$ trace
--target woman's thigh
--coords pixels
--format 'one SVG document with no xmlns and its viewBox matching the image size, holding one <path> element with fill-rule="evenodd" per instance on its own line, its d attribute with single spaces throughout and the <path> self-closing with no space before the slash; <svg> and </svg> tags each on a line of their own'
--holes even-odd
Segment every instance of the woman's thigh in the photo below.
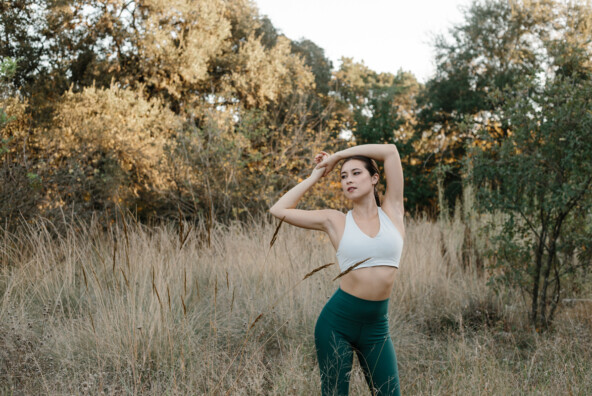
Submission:
<svg viewBox="0 0 592 396">
<path fill-rule="evenodd" d="M 349 390 L 350 375 L 353 362 L 353 350 L 347 335 L 347 329 L 344 323 L 323 312 L 318 319 L 315 328 L 315 343 L 321 378 L 323 396 L 330 395 L 347 395 Z"/>
<path fill-rule="evenodd" d="M 386 335 L 380 341 L 374 340 L 368 343 L 360 342 L 357 346 L 356 351 L 368 384 L 373 391 L 372 395 L 391 395 L 400 396 L 400 388 L 396 354 L 390 335 Z"/>
</svg>

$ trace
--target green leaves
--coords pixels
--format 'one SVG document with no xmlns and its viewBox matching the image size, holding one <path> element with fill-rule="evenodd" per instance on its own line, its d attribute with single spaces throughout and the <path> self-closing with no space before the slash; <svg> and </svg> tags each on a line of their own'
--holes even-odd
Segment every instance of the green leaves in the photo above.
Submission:
<svg viewBox="0 0 592 396">
<path fill-rule="evenodd" d="M 5 58 L 0 61 L 0 88 L 3 92 L 0 96 L 0 100 L 5 95 L 8 90 L 8 82 L 13 78 L 16 73 L 17 69 L 17 59 L 12 58 L 8 57 L 10 58 Z M 0 107 L 0 130 L 9 122 L 15 118 L 9 116 L 5 112 L 4 108 Z M 2 138 L 2 144 L 0 147 L 0 155 L 1 155 L 8 150 L 3 146 L 6 142 Z"/>
<path fill-rule="evenodd" d="M 16 73 L 17 69 L 17 64 L 18 60 L 13 58 L 4 58 L 0 63 L 0 82 L 5 83 L 12 78 L 13 78 Z"/>
<path fill-rule="evenodd" d="M 581 242 L 581 236 L 590 234 L 581 218 L 589 218 L 592 207 L 592 70 L 580 64 L 578 73 L 549 75 L 542 81 L 530 78 L 523 79 L 511 90 L 505 90 L 506 103 L 496 114 L 509 125 L 508 137 L 501 143 L 473 149 L 470 165 L 471 182 L 478 187 L 478 203 L 481 210 L 489 212 L 501 212 L 506 216 L 500 233 L 494 239 L 496 250 L 504 259 L 500 266 L 505 279 L 510 283 L 532 294 L 531 319 L 536 326 L 546 327 L 552 320 L 561 290 L 561 277 L 574 273 L 574 267 L 590 264 L 585 255 L 586 244 Z M 570 258 L 575 254 L 581 259 L 575 261 Z M 486 140 L 488 131 L 482 131 Z"/>
</svg>

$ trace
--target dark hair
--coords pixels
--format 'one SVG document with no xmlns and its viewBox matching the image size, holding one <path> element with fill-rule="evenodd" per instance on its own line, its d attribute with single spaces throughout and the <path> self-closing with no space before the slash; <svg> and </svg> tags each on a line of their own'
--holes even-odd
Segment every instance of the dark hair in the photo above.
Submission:
<svg viewBox="0 0 592 396">
<path fill-rule="evenodd" d="M 355 155 L 350 157 L 345 158 L 341 166 L 342 167 L 347 162 L 351 160 L 358 160 L 364 163 L 365 169 L 369 172 L 371 176 L 375 175 L 375 174 L 380 176 L 379 173 L 378 167 L 375 161 L 371 158 L 365 156 L 359 155 Z M 377 206 L 381 206 L 380 200 L 377 192 L 376 185 L 374 185 L 374 195 L 376 202 Z"/>
</svg>

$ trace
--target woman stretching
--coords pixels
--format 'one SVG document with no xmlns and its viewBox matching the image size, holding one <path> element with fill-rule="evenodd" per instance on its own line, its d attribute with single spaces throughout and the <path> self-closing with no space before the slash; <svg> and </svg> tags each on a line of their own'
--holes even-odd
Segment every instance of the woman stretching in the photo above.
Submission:
<svg viewBox="0 0 592 396">
<path fill-rule="evenodd" d="M 320 370 L 323 395 L 347 395 L 349 390 L 349 378 L 353 361 L 353 352 L 357 354 L 367 382 L 373 395 L 400 395 L 400 391 L 396 356 L 389 332 L 388 315 L 388 301 L 394 282 L 403 246 L 404 228 L 403 175 L 399 154 L 394 145 L 371 144 L 352 147 L 331 155 L 322 152 L 315 157 L 316 166 L 309 177 L 287 192 L 270 210 L 272 215 L 290 224 L 307 229 L 321 230 L 327 233 L 334 247 L 342 274 L 339 287 L 322 310 L 315 327 L 315 343 Z M 346 214 L 336 210 L 299 210 L 295 208 L 302 196 L 317 182 L 331 171 L 342 158 L 340 173 L 343 194 L 353 203 L 353 209 Z M 382 205 L 375 189 L 380 177 L 374 160 L 383 161 L 387 186 Z"/>
</svg>

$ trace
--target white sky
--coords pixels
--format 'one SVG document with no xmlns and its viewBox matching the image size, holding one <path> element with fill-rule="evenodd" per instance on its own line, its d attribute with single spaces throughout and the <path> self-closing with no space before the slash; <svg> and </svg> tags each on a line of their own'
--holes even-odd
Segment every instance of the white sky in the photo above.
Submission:
<svg viewBox="0 0 592 396">
<path fill-rule="evenodd" d="M 292 40 L 307 38 L 325 50 L 325 55 L 332 60 L 335 68 L 339 66 L 338 60 L 343 56 L 352 58 L 356 61 L 362 61 L 374 71 L 395 73 L 400 69 L 412 72 L 420 82 L 425 82 L 434 72 L 433 52 L 431 43 L 435 34 L 444 33 L 454 24 L 463 21 L 461 7 L 467 7 L 471 0 L 279 0 L 255 0 L 261 14 L 268 16 L 275 27 Z"/>
</svg>

